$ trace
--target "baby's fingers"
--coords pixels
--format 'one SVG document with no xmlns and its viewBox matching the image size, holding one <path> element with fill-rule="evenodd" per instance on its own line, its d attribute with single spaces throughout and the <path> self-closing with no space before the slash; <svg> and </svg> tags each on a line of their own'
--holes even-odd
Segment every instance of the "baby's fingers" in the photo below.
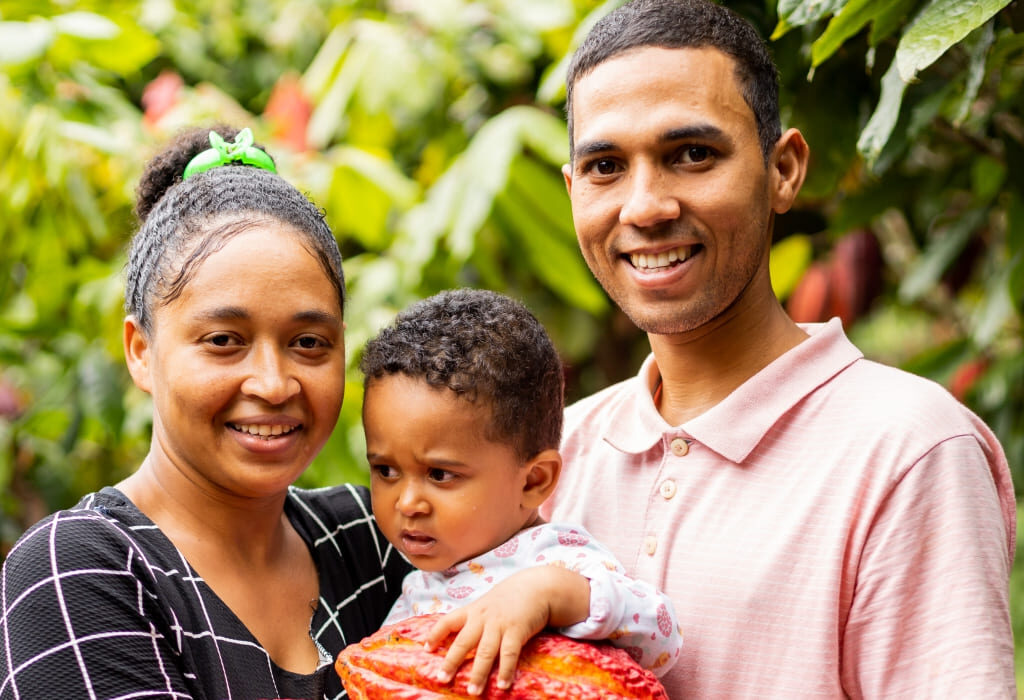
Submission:
<svg viewBox="0 0 1024 700">
<path fill-rule="evenodd" d="M 446 683 L 450 681 L 469 652 L 476 648 L 478 656 L 480 652 L 478 646 L 483 630 L 482 625 L 478 621 L 469 623 L 462 627 L 449 648 L 442 663 L 438 680 Z"/>
<path fill-rule="evenodd" d="M 462 629 L 466 622 L 466 614 L 462 609 L 458 609 L 440 617 L 434 624 L 427 636 L 424 644 L 427 651 L 434 651 L 450 634 L 458 632 Z"/>
<path fill-rule="evenodd" d="M 522 648 L 529 638 L 524 638 L 514 633 L 510 630 L 506 630 L 504 637 L 502 638 L 497 677 L 497 688 L 506 689 L 510 688 L 514 679 L 518 661 Z"/>
<path fill-rule="evenodd" d="M 494 661 L 501 650 L 504 655 L 502 637 L 499 631 L 487 628 L 476 645 L 476 653 L 470 673 L 467 685 L 467 690 L 470 695 L 480 695 L 484 689 Z"/>
</svg>

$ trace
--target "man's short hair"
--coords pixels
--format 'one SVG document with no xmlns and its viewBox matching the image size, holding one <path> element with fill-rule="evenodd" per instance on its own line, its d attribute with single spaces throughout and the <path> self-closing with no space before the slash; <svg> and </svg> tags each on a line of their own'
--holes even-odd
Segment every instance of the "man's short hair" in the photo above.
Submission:
<svg viewBox="0 0 1024 700">
<path fill-rule="evenodd" d="M 761 148 L 766 162 L 781 134 L 778 100 L 778 72 L 762 38 L 750 23 L 730 10 L 707 0 L 634 0 L 610 13 L 597 22 L 573 55 L 567 74 L 567 114 L 571 155 L 574 148 L 573 125 L 573 91 L 577 82 L 600 64 L 624 52 L 644 47 L 679 48 L 716 48 L 733 58 L 741 93 L 755 116 Z"/>
</svg>

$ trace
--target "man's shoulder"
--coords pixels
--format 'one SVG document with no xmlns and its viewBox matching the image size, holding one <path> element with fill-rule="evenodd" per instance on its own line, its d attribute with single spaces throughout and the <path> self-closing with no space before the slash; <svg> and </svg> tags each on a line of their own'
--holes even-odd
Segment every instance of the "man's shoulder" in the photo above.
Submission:
<svg viewBox="0 0 1024 700">
<path fill-rule="evenodd" d="M 936 381 L 905 370 L 867 359 L 860 359 L 837 376 L 836 381 L 831 383 L 836 399 L 856 402 L 859 407 L 871 407 L 871 413 L 863 412 L 865 419 L 902 422 L 904 418 L 912 417 L 918 420 L 925 416 L 947 425 L 951 422 L 962 422 L 973 425 L 977 420 L 972 412 L 943 386 Z"/>
<path fill-rule="evenodd" d="M 621 409 L 623 405 L 632 400 L 636 393 L 636 385 L 639 380 L 635 375 L 604 388 L 580 399 L 567 406 L 565 410 L 566 423 L 581 421 L 599 414 L 612 414 Z"/>
</svg>

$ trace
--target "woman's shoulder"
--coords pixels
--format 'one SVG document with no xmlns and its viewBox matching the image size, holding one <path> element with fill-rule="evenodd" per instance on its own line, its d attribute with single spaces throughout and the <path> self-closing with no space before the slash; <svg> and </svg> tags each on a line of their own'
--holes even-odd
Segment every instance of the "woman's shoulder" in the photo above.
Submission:
<svg viewBox="0 0 1024 700">
<path fill-rule="evenodd" d="M 286 513 L 302 536 L 316 546 L 326 543 L 357 542 L 357 547 L 363 547 L 368 540 L 376 542 L 380 537 L 372 511 L 369 488 L 354 484 L 344 484 L 339 486 L 311 489 L 290 487 L 285 507 Z"/>
</svg>

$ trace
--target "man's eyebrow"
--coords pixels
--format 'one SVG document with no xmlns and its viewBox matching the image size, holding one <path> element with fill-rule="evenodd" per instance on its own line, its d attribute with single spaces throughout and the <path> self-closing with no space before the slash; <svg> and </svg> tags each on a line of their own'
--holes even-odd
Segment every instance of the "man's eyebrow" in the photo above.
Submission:
<svg viewBox="0 0 1024 700">
<path fill-rule="evenodd" d="M 591 141 L 576 145 L 574 149 L 574 155 L 577 157 L 583 157 L 598 153 L 602 153 L 616 150 L 617 146 L 613 142 L 607 141 Z"/>
<path fill-rule="evenodd" d="M 325 311 L 312 309 L 314 310 L 309 310 L 301 311 L 293 315 L 293 320 L 317 324 L 318 323 L 334 325 L 340 324 L 341 320 L 337 314 L 332 313 Z"/>
<path fill-rule="evenodd" d="M 673 143 L 690 139 L 715 141 L 731 143 L 731 138 L 721 129 L 711 124 L 698 124 L 671 129 L 663 133 L 657 140 L 661 143 Z M 598 154 L 612 152 L 619 148 L 617 144 L 611 141 L 596 140 L 577 144 L 574 149 L 574 157 L 578 158 Z"/>
<path fill-rule="evenodd" d="M 662 142 L 676 142 L 691 139 L 721 141 L 732 142 L 726 133 L 719 128 L 711 124 L 697 124 L 694 125 L 672 129 L 664 133 L 659 140 Z"/>
</svg>

